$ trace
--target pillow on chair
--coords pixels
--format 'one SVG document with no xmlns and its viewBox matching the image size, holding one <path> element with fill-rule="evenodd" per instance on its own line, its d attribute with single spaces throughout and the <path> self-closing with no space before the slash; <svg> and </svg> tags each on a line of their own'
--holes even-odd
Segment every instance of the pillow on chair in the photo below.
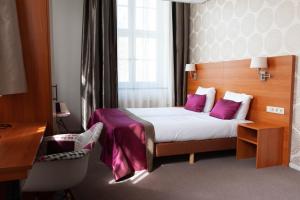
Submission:
<svg viewBox="0 0 300 200">
<path fill-rule="evenodd" d="M 98 122 L 85 132 L 79 135 L 77 140 L 80 145 L 80 147 L 79 148 L 91 150 L 93 148 L 99 137 L 102 129 L 103 129 L 103 124 L 100 122 Z"/>
<path fill-rule="evenodd" d="M 79 135 L 80 134 L 59 134 L 57 135 L 49 136 L 45 138 L 44 139 L 45 144 L 46 154 L 52 154 L 68 152 L 73 151 L 76 149 L 78 149 L 79 143 L 77 139 Z"/>
<path fill-rule="evenodd" d="M 90 150 L 93 148 L 99 137 L 103 127 L 103 124 L 100 122 L 94 125 L 89 129 L 83 133 L 79 134 L 61 134 L 50 136 L 44 138 L 46 154 L 48 155 L 53 154 L 63 153 L 82 150 Z"/>
</svg>

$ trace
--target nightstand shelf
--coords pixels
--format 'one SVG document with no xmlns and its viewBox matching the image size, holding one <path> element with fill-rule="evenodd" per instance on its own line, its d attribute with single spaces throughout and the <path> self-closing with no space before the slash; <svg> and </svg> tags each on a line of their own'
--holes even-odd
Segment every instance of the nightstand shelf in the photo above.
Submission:
<svg viewBox="0 0 300 200">
<path fill-rule="evenodd" d="M 243 137 L 239 137 L 239 141 L 240 140 L 256 145 L 257 145 L 257 139 L 255 138 L 249 138 Z"/>
<path fill-rule="evenodd" d="M 282 164 L 282 153 L 283 127 L 262 123 L 249 123 L 245 124 L 239 124 L 238 128 L 237 145 L 237 152 L 236 156 L 238 160 L 247 158 L 256 157 L 256 168 L 261 168 L 276 165 Z"/>
</svg>

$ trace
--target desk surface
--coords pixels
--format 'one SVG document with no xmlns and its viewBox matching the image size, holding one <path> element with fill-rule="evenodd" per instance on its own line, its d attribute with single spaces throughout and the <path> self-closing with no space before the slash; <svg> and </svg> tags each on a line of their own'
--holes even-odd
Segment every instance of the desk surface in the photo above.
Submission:
<svg viewBox="0 0 300 200">
<path fill-rule="evenodd" d="M 12 123 L 12 127 L 5 129 L 0 129 L 0 182 L 5 181 L 25 179 L 27 176 L 29 168 L 31 169 L 36 157 L 37 152 L 45 131 L 46 127 L 46 123 Z"/>
</svg>

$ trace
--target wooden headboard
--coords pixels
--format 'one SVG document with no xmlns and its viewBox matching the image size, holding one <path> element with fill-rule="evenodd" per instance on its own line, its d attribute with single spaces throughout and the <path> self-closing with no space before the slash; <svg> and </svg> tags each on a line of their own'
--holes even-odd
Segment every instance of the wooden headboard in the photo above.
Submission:
<svg viewBox="0 0 300 200">
<path fill-rule="evenodd" d="M 217 91 L 216 99 L 222 98 L 227 90 L 246 93 L 254 96 L 250 108 L 247 118 L 248 119 L 255 122 L 265 122 L 284 126 L 283 149 L 282 161 L 283 165 L 288 165 L 290 156 L 290 149 L 292 125 L 293 107 L 295 56 L 281 56 L 279 57 L 268 57 L 268 71 L 271 75 L 271 78 L 266 81 L 260 81 L 257 70 L 253 69 L 250 69 L 250 59 L 200 64 L 196 65 L 198 79 L 193 81 L 189 75 L 188 82 L 188 93 L 194 93 L 199 86 L 206 87 L 215 87 Z M 271 106 L 282 107 L 286 110 L 284 115 L 275 114 L 266 112 L 266 106 Z"/>
</svg>

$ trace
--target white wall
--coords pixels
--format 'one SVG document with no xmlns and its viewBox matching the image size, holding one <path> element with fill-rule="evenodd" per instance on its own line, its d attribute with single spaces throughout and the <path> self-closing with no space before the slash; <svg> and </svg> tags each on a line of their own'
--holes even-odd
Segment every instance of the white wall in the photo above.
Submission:
<svg viewBox="0 0 300 200">
<path fill-rule="evenodd" d="M 80 123 L 81 119 L 80 108 L 80 73 L 81 51 L 82 18 L 83 10 L 83 0 L 50 0 L 50 9 L 51 31 L 52 68 L 52 83 L 58 85 L 58 95 L 59 101 L 65 102 L 72 114 L 71 116 L 65 119 L 66 124 L 71 131 L 79 131 L 81 127 Z"/>
<path fill-rule="evenodd" d="M 191 43 L 190 48 L 191 55 L 190 62 L 193 63 L 207 62 L 248 58 L 255 56 L 295 55 L 300 56 L 300 0 L 210 0 L 205 3 L 192 5 L 191 10 L 191 30 L 190 39 Z M 300 170 L 300 77 L 299 62 L 298 62 L 295 75 L 296 79 L 295 86 L 294 114 L 292 140 L 291 157 L 291 161 L 290 166 Z"/>
</svg>

